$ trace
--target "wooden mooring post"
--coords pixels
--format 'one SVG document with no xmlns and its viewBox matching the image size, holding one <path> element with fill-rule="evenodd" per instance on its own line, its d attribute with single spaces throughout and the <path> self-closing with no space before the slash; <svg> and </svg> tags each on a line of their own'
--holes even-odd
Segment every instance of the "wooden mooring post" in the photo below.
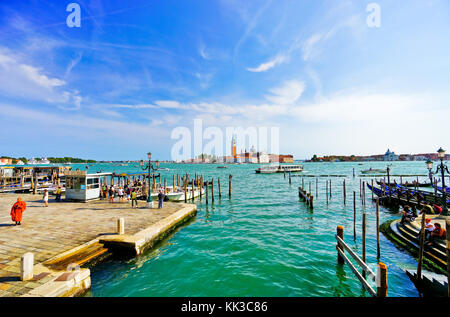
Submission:
<svg viewBox="0 0 450 317">
<path fill-rule="evenodd" d="M 231 199 L 232 184 L 232 174 L 230 174 L 229 177 L 229 196 Z"/>
<path fill-rule="evenodd" d="M 447 275 L 448 293 L 448 297 L 450 297 L 450 220 L 447 216 L 446 221 L 446 245 L 447 263 Z"/>
<path fill-rule="evenodd" d="M 371 296 L 376 297 L 387 297 L 387 266 L 379 261 L 376 275 L 367 265 L 364 260 L 359 257 L 344 241 L 344 230 L 342 226 L 337 226 L 337 232 L 335 236 L 337 242 L 336 249 L 338 253 L 338 263 L 342 265 L 346 263 L 361 283 L 364 288 L 368 291 Z M 362 275 L 346 255 L 346 251 L 350 256 L 363 271 Z M 376 292 L 369 283 L 369 280 L 376 283 Z"/>
<path fill-rule="evenodd" d="M 330 178 L 329 183 L 329 188 L 330 200 L 332 197 L 332 182 Z"/>
<path fill-rule="evenodd" d="M 221 197 L 221 191 L 220 178 L 218 178 L 218 195 L 220 199 Z"/>
<path fill-rule="evenodd" d="M 417 282 L 419 283 L 421 282 L 422 272 L 423 255 L 424 251 L 425 237 L 425 222 L 426 216 L 424 212 L 422 215 L 421 223 L 421 227 L 419 237 L 419 253 L 417 267 Z"/>
<path fill-rule="evenodd" d="M 187 182 L 185 177 L 183 177 L 184 193 L 184 198 L 185 198 L 184 200 L 186 204 L 187 202 Z"/>
<path fill-rule="evenodd" d="M 380 257 L 380 241 L 379 218 L 379 200 L 377 197 L 376 202 L 376 228 L 377 246 L 377 258 L 379 261 Z"/>
<path fill-rule="evenodd" d="M 206 184 L 206 204 L 208 204 L 208 198 L 209 194 L 208 196 L 209 192 L 209 182 L 207 179 Z"/>
<path fill-rule="evenodd" d="M 353 191 L 353 208 L 354 212 L 353 217 L 353 222 L 354 236 L 354 240 L 356 240 L 356 193 L 357 192 Z"/>
<path fill-rule="evenodd" d="M 211 201 L 214 202 L 214 180 L 212 177 L 211 182 Z"/>
<path fill-rule="evenodd" d="M 328 180 L 326 180 L 326 202 L 328 206 Z"/>
<path fill-rule="evenodd" d="M 362 219 L 362 260 L 365 264 L 366 262 L 366 214 L 367 213 L 363 212 Z M 366 275 L 364 270 L 363 273 L 363 277 L 366 278 Z"/>
<path fill-rule="evenodd" d="M 343 183 L 343 197 L 344 205 L 346 205 L 346 182 L 344 178 Z"/>
</svg>

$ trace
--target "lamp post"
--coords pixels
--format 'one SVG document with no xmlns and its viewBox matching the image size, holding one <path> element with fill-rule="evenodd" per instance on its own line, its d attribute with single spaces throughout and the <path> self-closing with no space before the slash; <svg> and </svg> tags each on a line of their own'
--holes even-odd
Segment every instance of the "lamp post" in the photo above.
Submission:
<svg viewBox="0 0 450 317">
<path fill-rule="evenodd" d="M 439 171 L 441 172 L 442 182 L 442 211 L 441 215 L 446 216 L 448 216 L 447 200 L 445 180 L 445 172 L 450 173 L 447 166 L 443 163 L 445 157 L 445 153 L 446 151 L 442 149 L 442 147 L 436 152 L 438 152 L 438 156 L 441 162 L 440 163 L 437 167 L 435 174 L 439 173 Z M 432 172 L 431 173 L 433 163 L 429 160 L 426 162 L 427 168 L 428 168 L 430 172 L 430 176 L 431 176 Z"/>
<path fill-rule="evenodd" d="M 426 165 L 429 172 L 430 183 L 433 184 L 433 174 L 432 170 L 433 166 L 433 162 L 429 159 L 426 161 Z"/>
<path fill-rule="evenodd" d="M 148 193 L 147 202 L 149 206 L 152 201 L 151 194 L 151 187 L 150 183 L 151 177 L 151 171 L 154 170 L 154 169 L 151 163 L 151 158 L 152 154 L 149 152 L 148 154 L 147 152 L 148 160 L 149 160 L 147 166 L 144 167 L 144 163 L 142 160 L 140 163 L 142 170 L 147 170 L 148 168 Z"/>
</svg>

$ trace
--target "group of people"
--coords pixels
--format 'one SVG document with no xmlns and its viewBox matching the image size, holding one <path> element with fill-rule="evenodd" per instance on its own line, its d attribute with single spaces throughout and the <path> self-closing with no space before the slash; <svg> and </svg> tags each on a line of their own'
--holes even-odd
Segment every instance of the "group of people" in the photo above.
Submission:
<svg viewBox="0 0 450 317">
<path fill-rule="evenodd" d="M 430 218 L 425 218 L 425 239 L 427 245 L 431 245 L 438 240 L 446 240 L 446 230 L 442 227 L 440 223 L 436 222 L 433 225 Z M 411 206 L 405 205 L 402 212 L 401 211 L 402 217 L 400 223 L 404 224 L 405 223 L 414 221 L 418 216 L 415 209 L 411 209 Z M 431 206 L 426 204 L 419 213 L 424 217 L 428 214 L 439 214 L 443 209 L 439 206 L 435 205 Z"/>
<path fill-rule="evenodd" d="M 144 186 L 146 185 L 139 181 L 129 186 L 125 184 L 124 187 L 120 186 L 116 189 L 111 184 L 110 186 L 102 185 L 100 189 L 100 199 L 108 199 L 110 203 L 114 203 L 114 199 L 117 195 L 120 202 L 125 201 L 125 194 L 126 196 L 126 200 L 130 202 L 133 209 L 138 207 L 137 194 L 137 190 L 134 186 Z M 158 208 L 162 208 L 164 199 L 165 199 L 164 188 L 160 187 L 158 193 Z"/>
</svg>

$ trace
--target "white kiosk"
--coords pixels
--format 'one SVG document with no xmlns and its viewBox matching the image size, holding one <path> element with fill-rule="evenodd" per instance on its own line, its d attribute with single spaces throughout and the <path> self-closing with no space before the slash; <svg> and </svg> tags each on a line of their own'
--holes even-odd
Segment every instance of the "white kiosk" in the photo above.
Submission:
<svg viewBox="0 0 450 317">
<path fill-rule="evenodd" d="M 113 173 L 103 173 L 87 174 L 86 171 L 69 171 L 65 173 L 65 188 L 66 186 L 65 199 L 67 200 L 86 201 L 100 198 L 100 184 L 101 178 L 111 177 Z"/>
</svg>

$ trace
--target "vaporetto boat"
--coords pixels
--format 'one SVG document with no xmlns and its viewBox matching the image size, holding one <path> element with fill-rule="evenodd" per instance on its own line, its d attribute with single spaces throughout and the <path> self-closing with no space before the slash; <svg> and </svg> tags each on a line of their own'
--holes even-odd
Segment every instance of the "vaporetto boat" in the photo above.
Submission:
<svg viewBox="0 0 450 317">
<path fill-rule="evenodd" d="M 265 167 L 261 167 L 255 170 L 256 173 L 265 174 L 279 173 L 298 172 L 302 172 L 303 170 L 303 166 L 299 165 L 272 165 Z"/>
</svg>

